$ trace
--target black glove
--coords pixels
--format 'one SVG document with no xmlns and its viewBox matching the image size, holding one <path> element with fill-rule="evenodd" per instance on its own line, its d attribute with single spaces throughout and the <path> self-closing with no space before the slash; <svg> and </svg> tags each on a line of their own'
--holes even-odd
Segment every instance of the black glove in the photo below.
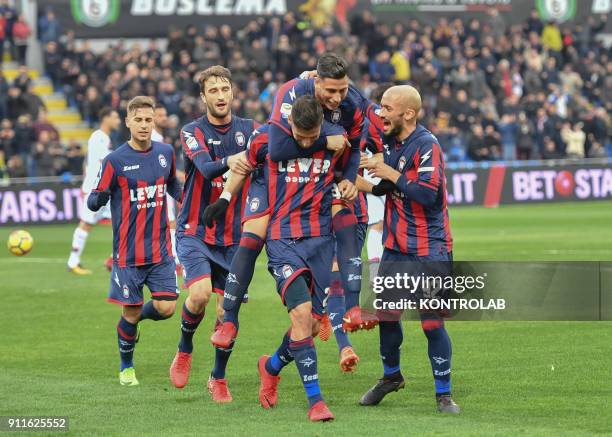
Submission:
<svg viewBox="0 0 612 437">
<path fill-rule="evenodd" d="M 99 201 L 102 205 L 106 205 L 110 199 L 111 195 L 110 191 L 108 190 L 104 191 L 100 191 L 98 194 L 98 197 Z"/>
<path fill-rule="evenodd" d="M 229 205 L 229 201 L 223 198 L 219 198 L 212 204 L 205 208 L 204 214 L 204 218 L 206 226 L 210 228 L 214 226 L 214 222 L 225 216 L 226 211 Z"/>
<path fill-rule="evenodd" d="M 388 180 L 381 180 L 378 184 L 373 186 L 372 189 L 372 194 L 376 196 L 382 196 L 387 194 L 394 190 L 397 186 L 392 182 Z"/>
</svg>

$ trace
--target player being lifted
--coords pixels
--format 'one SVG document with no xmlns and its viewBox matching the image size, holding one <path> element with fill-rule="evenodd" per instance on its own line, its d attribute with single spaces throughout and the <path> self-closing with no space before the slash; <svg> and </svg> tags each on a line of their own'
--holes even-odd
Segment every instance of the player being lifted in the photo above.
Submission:
<svg viewBox="0 0 612 437">
<path fill-rule="evenodd" d="M 325 119 L 333 124 L 337 124 L 346 130 L 354 153 L 352 162 L 347 163 L 353 181 L 357 172 L 359 147 L 364 125 L 363 109 L 367 102 L 356 89 L 349 85 L 346 61 L 332 53 L 321 56 L 318 63 L 316 79 L 294 79 L 284 84 L 277 93 L 273 112 L 270 119 L 269 142 L 278 145 L 279 149 L 286 147 L 291 148 L 294 141 L 291 136 L 291 127 L 287 121 L 295 100 L 302 95 L 313 95 L 323 109 Z M 242 296 L 245 292 L 253 276 L 255 261 L 263 246 L 263 238 L 268 221 L 267 214 L 259 220 L 252 219 L 244 229 L 244 234 L 251 243 L 240 247 L 230 270 L 230 277 L 236 280 L 226 283 L 224 307 L 225 311 L 223 328 L 213 333 L 212 342 L 217 345 L 227 345 L 236 337 L 238 329 L 238 314 Z M 361 317 L 358 301 L 360 286 L 360 267 L 360 251 L 354 237 L 357 233 L 357 223 L 352 210 L 335 204 L 333 221 L 335 234 L 339 248 L 339 259 L 347 278 L 352 276 L 351 285 L 353 308 L 354 317 L 348 330 L 353 330 L 363 326 L 372 327 L 376 325 L 372 317 L 365 321 Z M 335 330 L 340 352 L 351 353 L 340 360 L 344 371 L 352 370 L 357 358 L 353 352 L 344 329 Z M 206 214 L 211 221 L 217 217 L 223 217 L 227 202 L 221 199 L 207 210 Z M 342 142 L 330 141 L 327 146 L 333 149 L 345 147 Z M 341 308 L 333 311 L 341 317 L 344 313 L 344 295 L 342 301 L 338 300 Z M 351 365 L 347 368 L 342 365 L 343 361 Z"/>
<path fill-rule="evenodd" d="M 222 295 L 229 268 L 240 241 L 240 222 L 246 195 L 246 189 L 229 199 L 229 210 L 224 220 L 208 229 L 204 221 L 204 209 L 221 195 L 225 181 L 225 175 L 230 169 L 237 174 L 248 174 L 252 170 L 245 157 L 246 142 L 255 128 L 253 120 L 232 116 L 231 109 L 233 98 L 231 72 L 222 66 L 213 66 L 202 72 L 199 78 L 202 99 L 207 109 L 207 114 L 181 128 L 181 135 L 185 156 L 186 181 L 182 207 L 178 217 L 177 238 L 178 253 L 189 294 L 183 306 L 181 326 L 181 336 L 177 352 L 170 369 L 170 377 L 174 387 L 181 388 L 187 384 L 190 371 L 194 334 L 204 316 L 205 309 L 213 291 Z M 215 402 L 231 402 L 232 398 L 225 377 L 225 370 L 233 345 L 233 341 L 225 347 L 215 347 L 215 364 L 208 381 L 208 389 Z M 221 297 L 217 302 L 218 321 L 223 315 Z"/>
<path fill-rule="evenodd" d="M 366 166 L 372 175 L 381 179 L 378 188 L 388 192 L 386 200 L 383 239 L 385 247 L 378 274 L 382 276 L 393 276 L 399 267 L 414 266 L 422 272 L 433 262 L 445 269 L 445 274 L 450 274 L 450 264 L 452 260 L 452 243 L 447 206 L 443 153 L 435 136 L 416 121 L 421 107 L 421 97 L 415 88 L 405 85 L 392 87 L 385 92 L 382 98 L 380 115 L 384 125 L 384 141 L 390 153 L 384 155 L 384 163 L 371 162 Z M 437 406 L 440 412 L 459 413 L 459 408 L 451 398 L 451 342 L 444 325 L 444 321 L 437 311 L 420 311 L 422 329 L 428 340 L 428 352 L 434 377 Z M 361 398 L 360 405 L 376 405 L 389 393 L 403 388 L 405 384 L 400 369 L 400 348 L 403 338 L 401 321 L 391 318 L 379 322 L 380 348 L 384 371 L 383 377 Z M 416 270 L 415 276 L 422 274 Z"/>
<path fill-rule="evenodd" d="M 138 385 L 133 364 L 134 347 L 137 341 L 137 324 L 144 319 L 163 320 L 173 316 L 178 295 L 177 281 L 170 242 L 166 201 L 166 193 L 170 193 L 174 199 L 180 199 L 182 188 L 175 175 L 175 158 L 172 146 L 150 141 L 153 127 L 154 103 L 150 97 L 137 96 L 128 103 L 126 123 L 132 137 L 104 159 L 97 182 L 88 199 L 88 207 L 96 212 L 110 200 L 112 215 L 113 237 L 113 263 L 108 300 L 123 307 L 122 314 L 117 325 L 118 343 L 121 360 L 120 383 L 127 386 Z M 149 288 L 152 299 L 143 305 L 143 285 Z"/>
<path fill-rule="evenodd" d="M 106 215 L 109 207 L 105 207 L 96 213 L 89 209 L 87 205 L 87 199 L 94 186 L 101 164 L 104 159 L 112 150 L 112 145 L 110 137 L 111 132 L 118 129 L 121 121 L 116 111 L 109 108 L 104 108 L 99 112 L 100 125 L 99 129 L 93 132 L 88 141 L 86 164 L 82 186 L 83 203 L 80 212 L 80 222 L 73 235 L 72 248 L 67 265 L 68 271 L 81 275 L 87 275 L 92 273 L 91 270 L 82 267 L 80 261 L 89 233 L 95 224 Z"/>
</svg>

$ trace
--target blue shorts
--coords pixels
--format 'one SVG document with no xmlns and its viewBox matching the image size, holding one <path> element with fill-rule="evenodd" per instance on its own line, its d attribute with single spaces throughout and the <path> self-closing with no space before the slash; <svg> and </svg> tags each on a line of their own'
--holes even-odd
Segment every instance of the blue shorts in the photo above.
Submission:
<svg viewBox="0 0 612 437">
<path fill-rule="evenodd" d="M 326 303 L 333 257 L 334 240 L 331 235 L 296 239 L 266 240 L 266 250 L 268 257 L 268 269 L 276 281 L 277 291 L 280 295 L 284 305 L 285 303 L 284 294 L 292 281 L 300 275 L 304 273 L 311 292 L 313 317 L 321 319 L 325 312 Z"/>
<path fill-rule="evenodd" d="M 159 263 L 133 267 L 119 267 L 114 262 L 111 273 L 110 289 L 107 301 L 125 306 L 138 306 L 144 304 L 143 295 L 143 286 L 145 285 L 149 288 L 153 300 L 162 300 L 173 301 L 177 299 L 180 293 L 177 285 L 177 281 L 175 263 L 173 258 L 168 257 Z"/>
<path fill-rule="evenodd" d="M 401 276 L 407 274 L 413 277 L 418 278 L 437 277 L 444 278 L 452 275 L 452 253 L 446 252 L 445 243 L 440 243 L 440 250 L 433 250 L 434 254 L 427 256 L 418 256 L 415 254 L 407 254 L 386 248 L 384 249 L 377 276 L 382 277 L 395 277 L 399 274 Z M 429 286 L 419 287 L 409 293 L 404 289 L 388 288 L 386 292 L 389 299 L 407 298 L 416 300 L 437 298 L 442 299 L 446 298 L 451 290 L 443 288 L 429 288 Z"/>
<path fill-rule="evenodd" d="M 267 181 L 264 175 L 263 169 L 257 169 L 252 173 L 245 206 L 242 219 L 242 223 L 269 214 L 268 190 Z"/>
<path fill-rule="evenodd" d="M 216 246 L 208 244 L 196 237 L 182 234 L 177 236 L 177 254 L 183 268 L 183 274 L 186 288 L 190 287 L 194 283 L 205 278 L 211 278 L 213 291 L 218 294 L 223 295 L 225 284 L 234 254 L 238 248 L 238 245 L 226 246 Z"/>
</svg>

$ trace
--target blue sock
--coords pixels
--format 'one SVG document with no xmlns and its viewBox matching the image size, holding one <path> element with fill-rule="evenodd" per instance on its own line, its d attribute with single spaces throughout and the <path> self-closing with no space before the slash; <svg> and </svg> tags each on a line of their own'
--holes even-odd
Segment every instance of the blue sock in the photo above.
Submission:
<svg viewBox="0 0 612 437">
<path fill-rule="evenodd" d="M 211 373 L 211 376 L 216 379 L 225 379 L 225 373 L 228 362 L 233 349 L 234 343 L 233 341 L 229 348 L 225 349 L 223 348 L 215 347 L 215 360 L 213 369 Z"/>
<path fill-rule="evenodd" d="M 257 235 L 245 231 L 241 237 L 239 246 L 232 260 L 227 280 L 225 285 L 223 307 L 225 312 L 223 322 L 229 321 L 233 323 L 238 327 L 238 315 L 244 296 L 253 277 L 256 261 L 264 245 L 264 241 Z"/>
<path fill-rule="evenodd" d="M 193 336 L 204 316 L 204 312 L 201 314 L 194 314 L 189 311 L 184 302 L 182 310 L 181 331 L 181 337 L 178 348 L 180 352 L 188 353 L 192 353 L 193 347 Z"/>
<path fill-rule="evenodd" d="M 118 339 L 118 344 L 121 361 L 121 365 L 120 369 L 123 370 L 126 368 L 133 367 L 133 357 L 136 339 L 137 329 L 137 324 L 132 324 L 122 317 L 120 317 L 117 327 Z"/>
<path fill-rule="evenodd" d="M 308 398 L 309 406 L 311 406 L 322 399 L 318 381 L 318 375 L 317 356 L 312 337 L 308 337 L 304 339 L 296 341 L 292 340 L 289 344 L 289 349 L 294 358 Z"/>
<path fill-rule="evenodd" d="M 141 316 L 141 321 L 148 319 L 156 321 L 167 319 L 169 317 L 162 316 L 157 310 L 154 306 L 154 301 L 150 300 L 142 307 Z"/>
<path fill-rule="evenodd" d="M 332 272 L 332 279 L 327 302 L 327 310 L 339 351 L 341 351 L 346 347 L 351 346 L 347 332 L 345 332 L 342 326 L 344 316 L 346 312 L 344 291 L 342 288 L 339 272 Z"/>
<path fill-rule="evenodd" d="M 361 254 L 357 242 L 357 222 L 354 214 L 348 208 L 344 208 L 335 215 L 332 220 L 332 224 L 337 245 L 337 258 L 345 293 L 346 309 L 359 305 L 359 297 L 361 289 L 361 267 L 362 263 Z"/>
<path fill-rule="evenodd" d="M 284 336 L 281 344 L 277 350 L 267 361 L 265 365 L 266 371 L 270 374 L 276 376 L 279 374 L 284 367 L 293 361 L 293 357 L 289 350 L 290 336 L 291 330 L 288 330 Z"/>
<path fill-rule="evenodd" d="M 384 376 L 386 377 L 399 372 L 400 370 L 400 349 L 403 339 L 403 333 L 402 326 L 400 321 L 380 321 L 379 326 L 380 348 L 380 352 L 383 364 L 384 372 Z"/>
<path fill-rule="evenodd" d="M 451 365 L 452 347 L 450 339 L 444 325 L 444 321 L 437 314 L 429 313 L 421 313 L 421 324 L 428 341 L 428 354 L 430 359 L 435 386 L 436 394 L 450 394 L 451 390 Z"/>
</svg>

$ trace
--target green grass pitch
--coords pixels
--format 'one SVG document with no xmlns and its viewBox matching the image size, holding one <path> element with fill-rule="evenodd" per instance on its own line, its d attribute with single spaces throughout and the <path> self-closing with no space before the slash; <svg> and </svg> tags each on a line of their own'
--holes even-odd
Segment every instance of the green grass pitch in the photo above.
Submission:
<svg viewBox="0 0 612 437">
<path fill-rule="evenodd" d="M 273 352 L 289 322 L 261 256 L 250 292 L 251 300 L 242 310 L 241 332 L 227 372 L 234 403 L 216 406 L 204 388 L 214 358 L 209 338 L 213 324 L 212 307 L 196 335 L 191 381 L 183 391 L 172 388 L 167 374 L 179 337 L 179 314 L 166 322 L 143 322 L 141 340 L 136 349 L 135 363 L 141 386 L 130 389 L 118 385 L 118 357 L 115 327 L 120 308 L 105 302 L 109 278 L 101 263 L 110 252 L 110 227 L 97 227 L 90 236 L 83 263 L 96 271 L 91 277 L 75 277 L 64 271 L 72 234 L 73 226 L 30 227 L 35 240 L 34 252 L 20 259 L 5 252 L 0 257 L 0 272 L 3 279 L 0 324 L 0 415 L 53 415 L 70 417 L 71 435 L 168 435 L 374 435 L 586 435 L 612 433 L 610 353 L 612 322 L 447 322 L 453 345 L 453 395 L 464 411 L 456 418 L 436 414 L 425 338 L 416 322 L 406 322 L 401 364 L 408 384 L 405 390 L 389 395 L 378 407 L 366 408 L 356 405 L 361 395 L 381 374 L 376 330 L 351 336 L 361 360 L 357 374 L 345 375 L 339 372 L 335 342 L 316 342 L 319 355 L 319 373 L 323 393 L 337 419 L 334 423 L 310 424 L 306 417 L 306 399 L 294 365 L 283 371 L 277 409 L 267 411 L 258 406 L 256 360 L 261 354 Z M 502 207 L 498 209 L 452 208 L 451 223 L 455 241 L 455 260 L 612 260 L 612 202 Z"/>
</svg>

